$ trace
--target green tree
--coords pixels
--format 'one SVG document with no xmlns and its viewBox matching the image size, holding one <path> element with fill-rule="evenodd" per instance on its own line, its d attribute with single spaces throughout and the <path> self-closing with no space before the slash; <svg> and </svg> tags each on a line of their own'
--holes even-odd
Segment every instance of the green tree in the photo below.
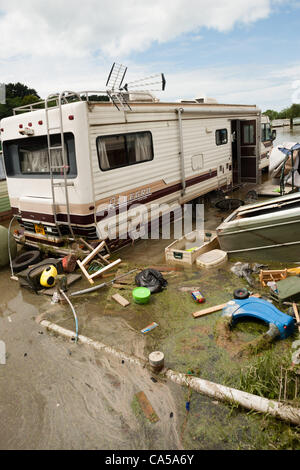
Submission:
<svg viewBox="0 0 300 470">
<path fill-rule="evenodd" d="M 5 117 L 11 116 L 13 113 L 13 108 L 29 104 L 36 102 L 40 100 L 40 98 L 35 89 L 29 87 L 19 82 L 15 83 L 8 83 L 6 86 L 6 104 L 0 104 L 0 120 Z"/>
<path fill-rule="evenodd" d="M 270 109 L 266 111 L 263 114 L 269 117 L 270 121 L 274 121 L 273 120 L 278 118 L 278 112 L 274 110 L 270 110 Z"/>
</svg>

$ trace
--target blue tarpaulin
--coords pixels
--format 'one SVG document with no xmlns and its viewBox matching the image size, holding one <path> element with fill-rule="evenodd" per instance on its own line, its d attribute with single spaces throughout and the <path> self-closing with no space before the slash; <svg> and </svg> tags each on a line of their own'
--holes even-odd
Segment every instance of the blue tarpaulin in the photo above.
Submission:
<svg viewBox="0 0 300 470">
<path fill-rule="evenodd" d="M 300 144 L 298 143 L 294 145 L 289 149 L 288 149 L 284 147 L 279 147 L 277 148 L 285 154 L 288 155 L 290 155 L 292 151 L 297 150 L 299 150 L 300 148 Z"/>
</svg>

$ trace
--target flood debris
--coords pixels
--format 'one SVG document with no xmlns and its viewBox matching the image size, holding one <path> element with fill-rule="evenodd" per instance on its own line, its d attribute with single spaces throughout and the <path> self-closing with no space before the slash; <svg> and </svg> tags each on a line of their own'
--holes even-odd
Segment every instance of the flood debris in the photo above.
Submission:
<svg viewBox="0 0 300 470">
<path fill-rule="evenodd" d="M 150 370 L 155 373 L 159 373 L 164 367 L 164 354 L 160 351 L 155 351 L 149 354 L 149 360 Z"/>
<path fill-rule="evenodd" d="M 78 291 L 71 293 L 70 296 L 76 296 L 88 293 L 93 292 L 102 288 L 110 285 L 110 283 L 114 283 L 115 281 L 127 276 L 132 273 L 137 271 L 139 269 L 134 269 L 109 281 L 103 283 L 93 287 Z"/>
<path fill-rule="evenodd" d="M 287 269 L 283 269 L 285 270 L 261 270 L 260 272 L 259 279 L 262 286 L 263 287 L 267 287 L 269 282 L 276 282 L 281 280 L 286 279 L 288 273 Z"/>
<path fill-rule="evenodd" d="M 101 241 L 97 247 L 87 256 L 81 261 L 77 259 L 77 263 L 83 273 L 90 284 L 94 285 L 94 279 L 100 276 L 115 267 L 123 261 L 119 259 L 107 264 L 103 267 L 94 271 L 91 273 L 88 272 L 88 266 L 95 256 L 105 249 L 108 250 L 107 245 L 105 241 Z M 109 258 L 110 254 L 105 255 L 101 256 L 107 263 L 107 258 Z"/>
<path fill-rule="evenodd" d="M 75 271 L 77 264 L 77 259 L 75 255 L 73 254 L 69 254 L 62 259 L 62 265 L 64 272 L 71 273 Z"/>
<path fill-rule="evenodd" d="M 168 281 L 167 280 L 163 278 L 162 274 L 158 271 L 153 269 L 145 269 L 136 275 L 135 280 L 137 286 L 144 287 L 148 288 L 152 294 L 160 292 L 167 287 L 168 283 Z"/>
<path fill-rule="evenodd" d="M 197 291 L 192 291 L 191 293 L 193 300 L 194 300 L 199 303 L 204 303 L 206 299 L 205 298 L 201 293 L 199 290 L 195 290 Z"/>
<path fill-rule="evenodd" d="M 145 334 L 151 331 L 157 327 L 158 326 L 160 326 L 155 322 L 152 323 L 146 327 L 141 330 L 141 333 Z"/>
<path fill-rule="evenodd" d="M 114 300 L 122 306 L 125 307 L 131 304 L 130 303 L 130 302 L 119 294 L 114 294 L 113 296 L 112 294 L 112 299 Z"/>
<path fill-rule="evenodd" d="M 145 416 L 151 423 L 155 423 L 159 421 L 159 418 L 147 397 L 143 391 L 139 391 L 135 396 L 137 399 L 141 409 L 143 412 Z"/>
<path fill-rule="evenodd" d="M 246 280 L 248 284 L 252 287 L 255 285 L 254 281 L 251 274 L 255 274 L 259 273 L 262 268 L 267 266 L 260 264 L 256 263 L 251 266 L 251 264 L 249 263 L 238 262 L 234 264 L 235 265 L 231 268 L 231 272 L 235 274 L 237 276 Z"/>
<path fill-rule="evenodd" d="M 292 300 L 296 300 L 300 298 L 300 278 L 296 276 L 290 276 L 292 277 L 287 277 L 287 278 L 277 282 L 277 284 L 278 294 L 273 294 L 275 299 L 276 299 L 280 302 L 282 302 Z"/>
<path fill-rule="evenodd" d="M 165 258 L 167 262 L 173 264 L 180 264 L 183 266 L 191 266 L 196 260 L 200 255 L 214 249 L 219 248 L 219 244 L 216 232 L 205 232 L 198 230 L 189 233 L 171 243 L 168 247 L 165 248 Z"/>
</svg>

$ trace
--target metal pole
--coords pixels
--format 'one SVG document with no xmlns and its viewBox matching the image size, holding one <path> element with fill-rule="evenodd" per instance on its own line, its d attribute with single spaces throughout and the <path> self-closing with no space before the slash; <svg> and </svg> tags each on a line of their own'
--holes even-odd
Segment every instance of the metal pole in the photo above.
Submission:
<svg viewBox="0 0 300 470">
<path fill-rule="evenodd" d="M 184 112 L 184 108 L 180 108 L 176 110 L 178 114 L 179 132 L 180 153 L 181 173 L 182 189 L 181 193 L 183 197 L 184 196 L 186 189 L 185 173 L 184 160 L 184 151 L 183 140 L 182 119 L 182 112 Z"/>
<path fill-rule="evenodd" d="M 112 283 L 124 277 L 125 277 L 133 272 L 137 271 L 138 270 L 137 268 L 132 270 L 127 273 L 113 279 L 112 280 L 105 283 L 103 283 L 94 287 L 71 293 L 70 296 L 76 296 L 87 293 L 95 291 Z"/>
</svg>

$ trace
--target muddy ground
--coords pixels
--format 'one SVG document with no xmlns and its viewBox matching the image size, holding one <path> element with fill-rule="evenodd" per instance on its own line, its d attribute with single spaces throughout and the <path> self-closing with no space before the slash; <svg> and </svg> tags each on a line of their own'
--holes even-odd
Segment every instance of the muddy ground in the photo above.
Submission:
<svg viewBox="0 0 300 470">
<path fill-rule="evenodd" d="M 5 341 L 7 350 L 7 364 L 0 366 L 0 449 L 242 449 L 299 449 L 299 430 L 272 419 L 223 404 L 171 383 L 160 376 L 153 377 L 148 371 L 96 352 L 83 345 L 73 343 L 50 334 L 37 323 L 37 319 L 44 318 L 74 331 L 74 320 L 68 304 L 51 305 L 51 297 L 37 295 L 25 289 L 20 289 L 18 283 L 10 280 L 8 268 L 0 272 L 1 305 L 0 310 L 0 339 Z M 195 266 L 164 274 L 169 286 L 163 292 L 153 295 L 148 305 L 137 305 L 132 302 L 131 291 L 134 285 L 134 275 L 122 291 L 109 286 L 95 293 L 71 299 L 78 315 L 80 333 L 142 359 L 147 359 L 149 352 L 159 350 L 164 352 L 166 366 L 178 371 L 233 386 L 237 384 L 241 372 L 258 358 L 239 357 L 238 353 L 246 343 L 255 339 L 268 329 L 264 324 L 240 323 L 233 329 L 230 343 L 216 339 L 215 326 L 221 312 L 197 319 L 192 318 L 192 313 L 202 307 L 194 303 L 188 292 L 182 292 L 181 287 L 198 287 L 206 298 L 207 307 L 231 300 L 233 290 L 238 287 L 247 287 L 246 281 L 239 279 L 230 272 L 231 262 L 215 270 L 199 270 Z M 122 250 L 117 254 L 124 262 L 118 269 L 119 273 L 151 266 L 165 266 L 164 249 L 171 240 L 144 240 Z M 159 422 L 151 423 L 143 415 L 134 395 L 140 391 L 145 393 L 159 418 Z M 224 215 L 207 205 L 205 229 L 212 230 L 220 223 Z M 273 353 L 279 357 L 289 352 L 293 338 L 273 344 Z M 117 291 L 132 303 L 124 309 L 110 298 Z M 154 321 L 160 325 L 145 336 L 140 330 Z M 90 286 L 83 278 L 71 288 L 69 292 Z M 186 413 L 185 404 L 190 400 L 190 414 Z"/>
</svg>

